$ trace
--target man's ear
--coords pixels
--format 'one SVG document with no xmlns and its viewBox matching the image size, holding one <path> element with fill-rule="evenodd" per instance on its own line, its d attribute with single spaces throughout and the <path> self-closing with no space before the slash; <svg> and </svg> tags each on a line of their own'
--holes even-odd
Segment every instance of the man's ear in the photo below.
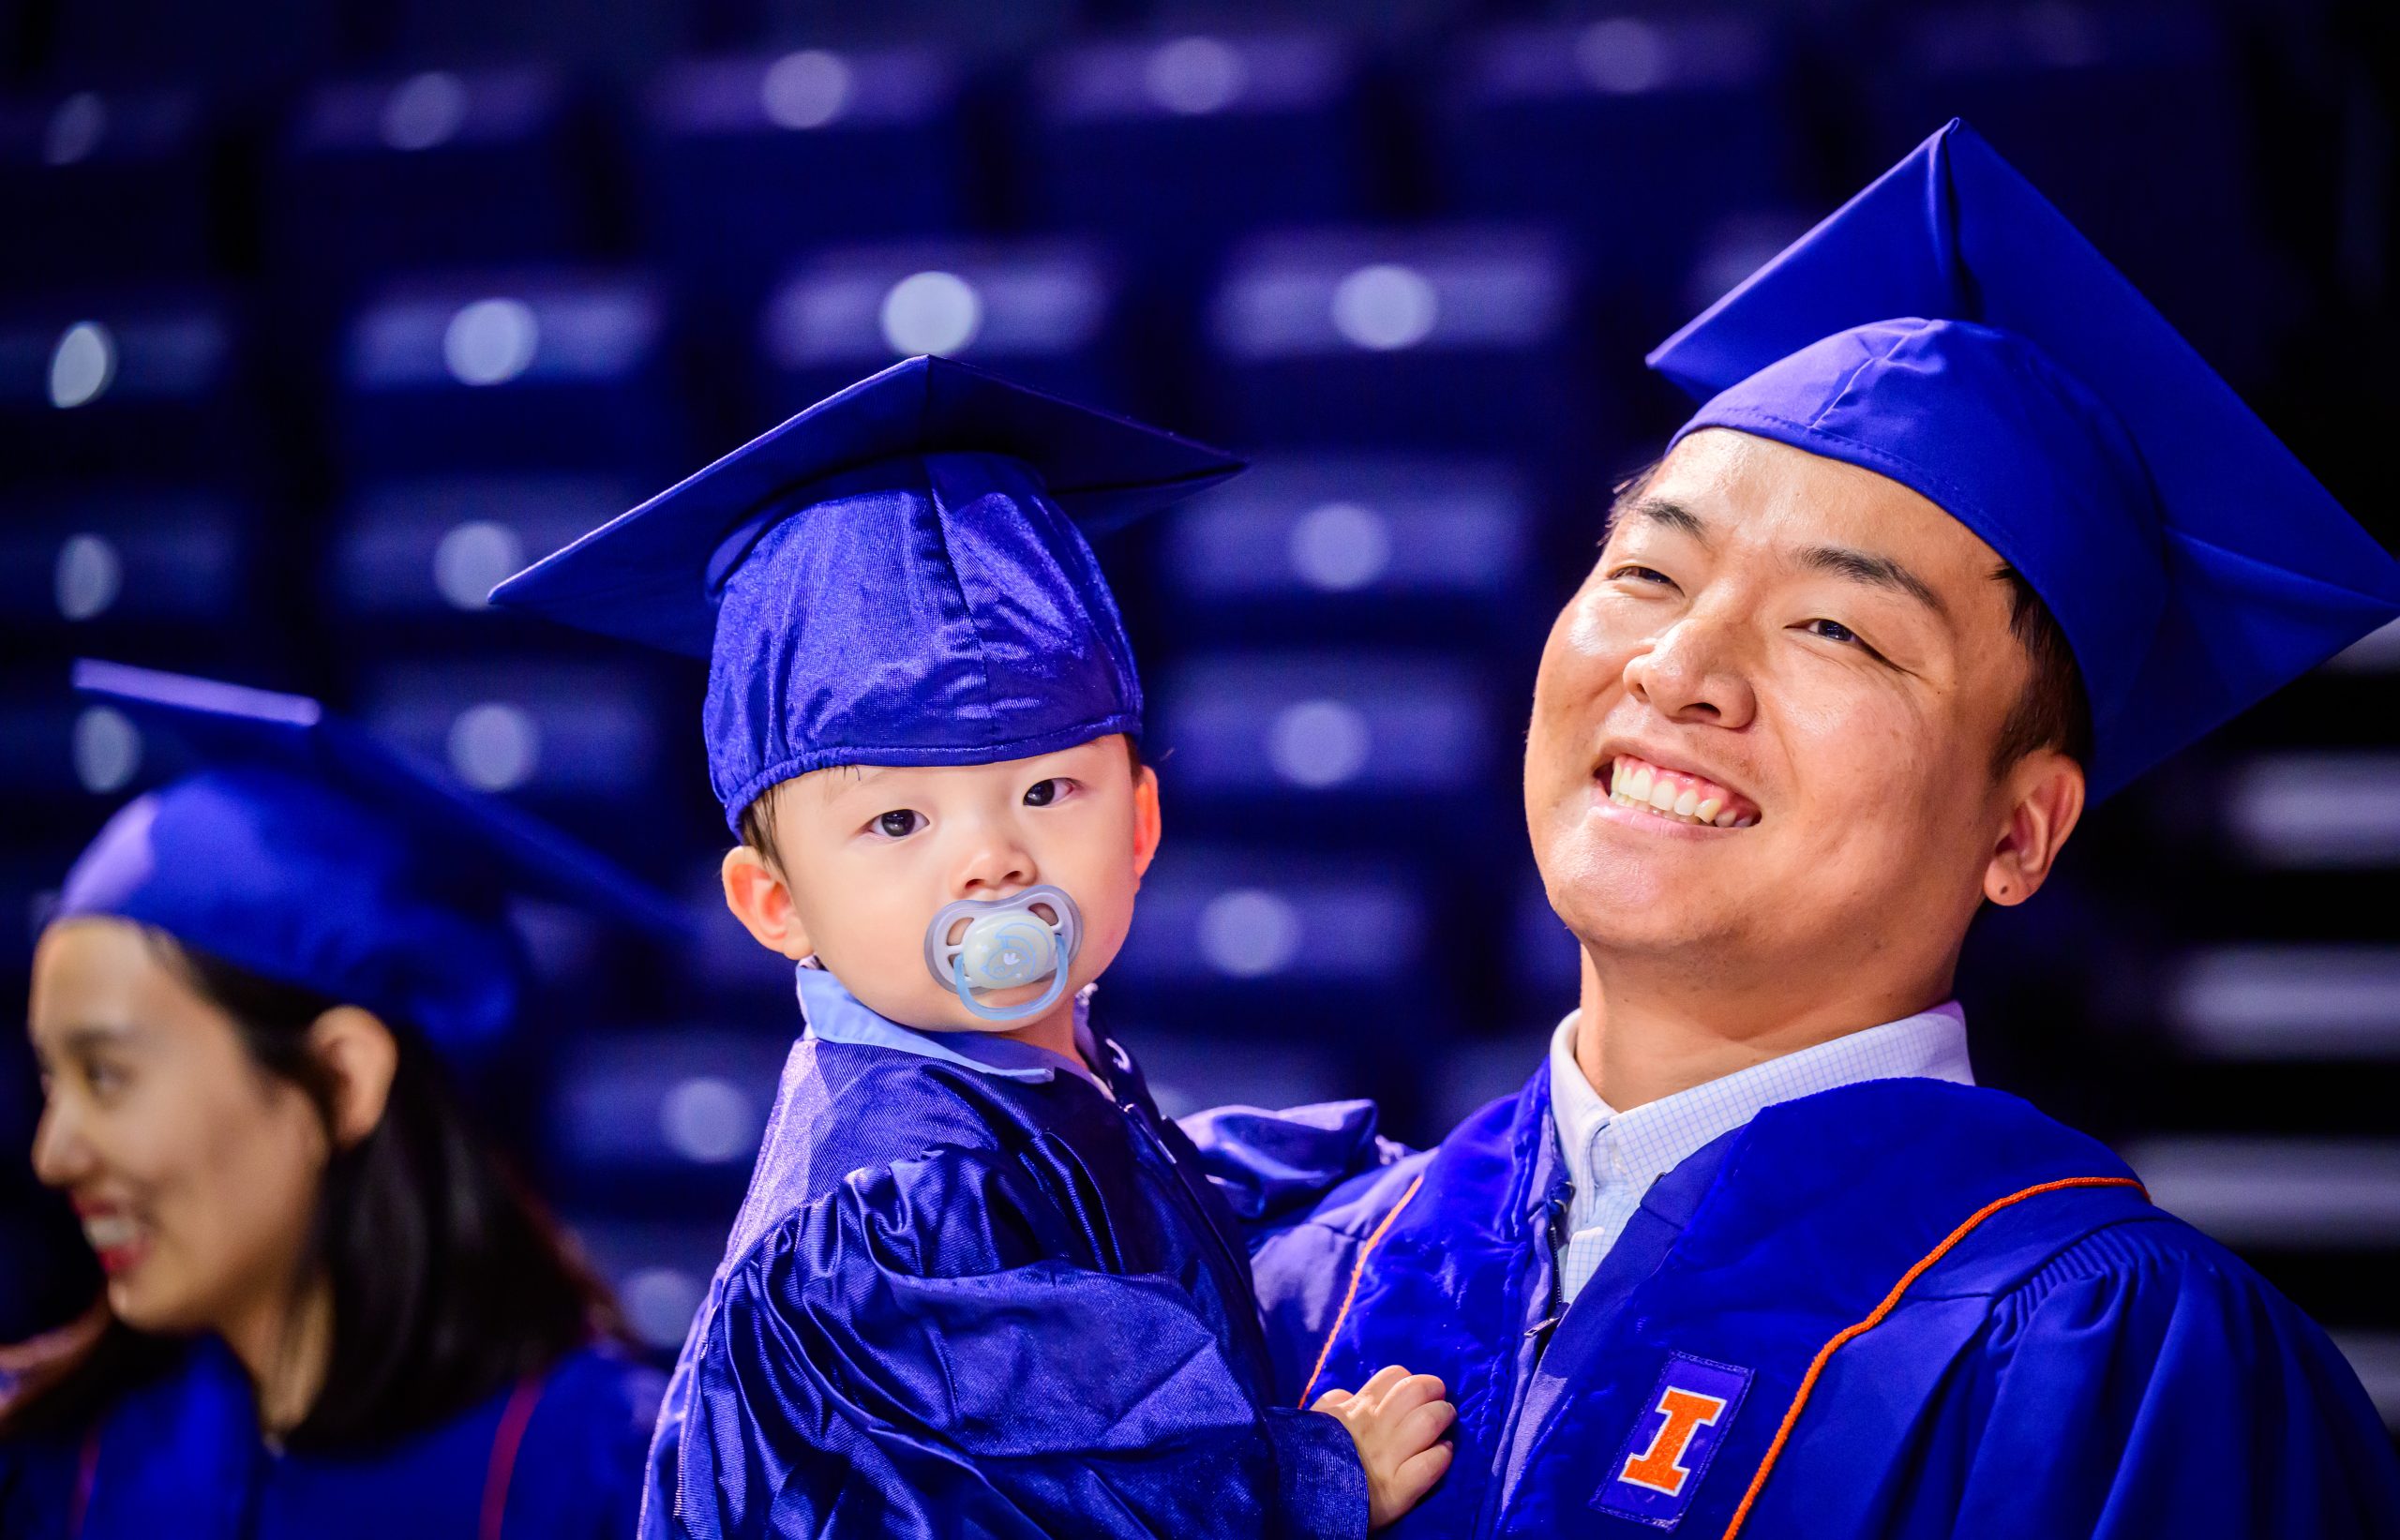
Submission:
<svg viewBox="0 0 2400 1540">
<path fill-rule="evenodd" d="M 338 1006 L 319 1016 L 308 1028 L 308 1049 L 325 1069 L 332 1088 L 330 1125 L 336 1148 L 349 1150 L 371 1134 L 384 1115 L 397 1066 L 398 1043 L 389 1026 L 372 1012 L 356 1006 Z"/>
<path fill-rule="evenodd" d="M 721 865 L 721 881 L 728 908 L 761 946 L 797 962 L 812 955 L 816 949 L 803 926 L 785 878 L 755 849 L 745 844 L 728 850 Z"/>
<path fill-rule="evenodd" d="M 1152 863 L 1162 838 L 1162 823 L 1157 777 L 1153 770 L 1145 764 L 1138 771 L 1133 785 L 1134 812 L 1134 830 L 1133 870 L 1137 883 Z"/>
<path fill-rule="evenodd" d="M 2027 755 L 2007 776 L 2010 798 L 2005 820 L 1983 876 L 1984 895 L 1994 903 L 2008 907 L 2026 901 L 2041 887 L 2078 821 L 2085 803 L 2086 785 L 2082 769 L 2064 754 L 2045 749 Z"/>
</svg>

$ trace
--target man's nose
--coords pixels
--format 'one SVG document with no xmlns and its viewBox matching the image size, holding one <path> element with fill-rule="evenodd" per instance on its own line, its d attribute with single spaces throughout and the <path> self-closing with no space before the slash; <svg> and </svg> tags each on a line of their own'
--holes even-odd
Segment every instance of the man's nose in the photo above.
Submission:
<svg viewBox="0 0 2400 1540">
<path fill-rule="evenodd" d="M 1628 692 L 1671 720 L 1736 727 L 1746 726 L 1755 714 L 1756 699 L 1745 650 L 1743 622 L 1737 618 L 1693 610 L 1684 615 L 1647 648 L 1636 652 L 1627 663 L 1625 677 Z"/>
</svg>

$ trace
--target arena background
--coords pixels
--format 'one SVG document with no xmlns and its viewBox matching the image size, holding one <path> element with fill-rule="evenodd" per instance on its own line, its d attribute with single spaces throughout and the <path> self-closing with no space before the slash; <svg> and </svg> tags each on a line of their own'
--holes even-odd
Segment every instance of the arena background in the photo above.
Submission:
<svg viewBox="0 0 2400 1540">
<path fill-rule="evenodd" d="M 1530 1071 L 1574 988 L 1574 949 L 1542 902 L 1520 826 L 1517 756 L 1540 636 L 1588 563 L 1611 482 L 1652 455 L 1683 404 L 1640 368 L 1641 351 L 1951 115 L 1963 114 L 2078 219 L 2387 544 L 2396 523 L 2392 70 L 2361 4 L 1617 6 L 1302 0 L 0 0 L 0 887 L 8 998 L 22 1001 L 30 938 L 68 859 L 127 794 L 174 770 L 173 752 L 66 691 L 68 661 L 92 654 L 318 694 L 397 742 L 570 826 L 689 898 L 703 941 L 679 952 L 529 911 L 548 994 L 520 1039 L 451 1047 L 488 1116 L 616 1280 L 642 1334 L 671 1353 L 722 1242 L 796 1017 L 788 977 L 722 913 L 697 719 L 701 670 L 485 611 L 488 585 L 824 394 L 903 354 L 936 351 L 1252 453 L 1252 475 L 1102 545 L 1141 648 L 1170 835 L 1102 1009 L 1146 1056 L 1169 1108 L 1374 1095 L 1398 1136 L 1422 1142 Z M 2100 810 L 2037 903 L 1981 922 L 1963 985 L 1979 1075 L 2118 1144 L 2165 1203 L 2234 1245 L 2339 1335 L 2390 1419 L 2400 1419 L 2400 632 L 2387 630 Z M 57 1319 L 93 1287 L 79 1237 L 25 1171 L 37 1091 L 14 1032 L 0 1039 L 0 1337 Z"/>
</svg>

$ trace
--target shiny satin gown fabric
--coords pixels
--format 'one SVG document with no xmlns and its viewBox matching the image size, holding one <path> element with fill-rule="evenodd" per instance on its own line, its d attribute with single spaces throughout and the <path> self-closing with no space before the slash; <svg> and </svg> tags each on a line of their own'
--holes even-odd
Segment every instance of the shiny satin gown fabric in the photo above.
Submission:
<svg viewBox="0 0 2400 1540">
<path fill-rule="evenodd" d="M 1179 1130 L 1160 1119 L 1129 1056 L 1108 1044 L 1114 1099 L 1074 1076 L 1012 1080 L 892 1049 L 809 1039 L 795 1046 L 744 1211 L 672 1381 L 652 1457 L 644 1536 L 870 1535 L 1341 1535 L 1365 1533 L 1365 1484 L 1347 1435 L 1331 1417 L 1288 1409 L 1276 1395 L 1244 1255 Z"/>
<path fill-rule="evenodd" d="M 1116 732 L 1139 734 L 1143 697 L 1120 616 L 1090 546 L 1028 463 L 1004 455 L 937 454 L 889 461 L 806 489 L 802 511 L 758 521 L 764 532 L 731 536 L 716 561 L 726 570 L 704 719 L 713 788 L 734 814 L 771 785 L 832 764 L 938 765 L 991 763 L 1048 753 Z"/>
</svg>

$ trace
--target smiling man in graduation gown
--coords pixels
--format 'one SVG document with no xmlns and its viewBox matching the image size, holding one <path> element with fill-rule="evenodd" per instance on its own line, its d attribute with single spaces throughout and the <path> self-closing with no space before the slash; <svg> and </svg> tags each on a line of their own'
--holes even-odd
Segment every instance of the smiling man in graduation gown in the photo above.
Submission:
<svg viewBox="0 0 2400 1540">
<path fill-rule="evenodd" d="M 2358 1382 L 2319 1328 L 2238 1259 L 2158 1207 L 2107 1147 L 1972 1080 L 1951 979 L 1973 912 L 2032 897 L 2087 805 L 2400 611 L 2400 570 L 2122 277 L 1973 132 L 1955 123 L 1655 351 L 1649 362 L 1704 402 L 1654 470 L 1621 490 L 1598 562 L 1553 628 L 1538 679 L 1524 773 L 1527 826 L 1552 904 L 1584 945 L 1582 997 L 1521 1094 L 1473 1115 L 1433 1150 L 1406 1156 L 1375 1136 L 1365 1105 L 1204 1114 L 1192 1129 L 1247 1223 L 1281 1376 L 1295 1404 L 1396 1356 L 1446 1381 L 1458 1403 L 1457 1457 L 1442 1487 L 1392 1533 L 1419 1535 L 2354 1535 L 2400 1533 L 2400 1466 Z"/>
</svg>

